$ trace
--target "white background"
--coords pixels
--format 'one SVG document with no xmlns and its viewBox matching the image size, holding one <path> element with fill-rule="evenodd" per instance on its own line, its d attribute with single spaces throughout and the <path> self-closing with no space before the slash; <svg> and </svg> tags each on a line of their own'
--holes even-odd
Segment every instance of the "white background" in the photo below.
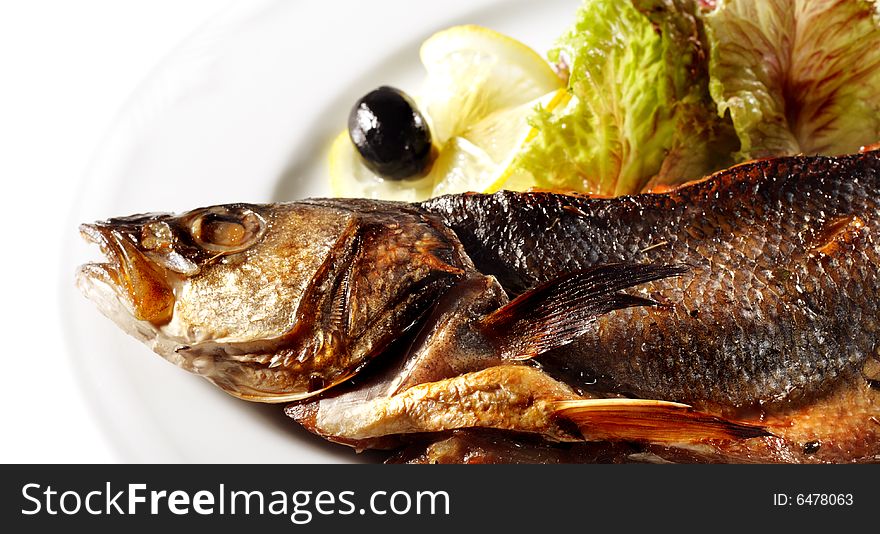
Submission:
<svg viewBox="0 0 880 534">
<path fill-rule="evenodd" d="M 0 433 L 0 462 L 113 462 L 119 460 L 85 402 L 64 346 L 58 300 L 60 284 L 73 284 L 73 274 L 60 266 L 63 241 L 79 239 L 76 229 L 67 227 L 71 204 L 91 158 L 118 111 L 152 68 L 213 14 L 224 8 L 230 0 L 0 0 L 0 176 L 3 250 L 0 265 L 0 326 L 4 341 L 0 355 L 0 402 L 3 423 Z"/>
</svg>

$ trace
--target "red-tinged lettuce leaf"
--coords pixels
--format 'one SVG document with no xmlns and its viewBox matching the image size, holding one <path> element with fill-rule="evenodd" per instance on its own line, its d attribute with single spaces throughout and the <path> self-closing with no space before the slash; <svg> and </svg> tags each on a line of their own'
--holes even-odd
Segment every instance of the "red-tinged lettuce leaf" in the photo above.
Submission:
<svg viewBox="0 0 880 534">
<path fill-rule="evenodd" d="M 880 140 L 880 15 L 877 2 L 866 0 L 717 0 L 716 7 L 704 15 L 711 50 L 710 65 L 710 91 L 721 115 L 729 111 L 741 143 L 740 159 L 797 154 L 838 154 L 855 152 L 862 146 Z"/>
</svg>

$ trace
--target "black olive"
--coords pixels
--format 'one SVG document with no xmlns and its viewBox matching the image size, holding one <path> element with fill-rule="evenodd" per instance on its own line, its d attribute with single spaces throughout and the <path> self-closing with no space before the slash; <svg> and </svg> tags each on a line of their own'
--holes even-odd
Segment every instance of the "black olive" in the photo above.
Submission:
<svg viewBox="0 0 880 534">
<path fill-rule="evenodd" d="M 392 87 L 382 86 L 361 98 L 351 110 L 348 124 L 350 137 L 367 167 L 376 174 L 386 179 L 399 180 L 425 174 L 430 166 L 432 153 L 431 146 L 432 142 L 430 130 L 424 118 L 411 98 L 402 91 Z"/>
</svg>

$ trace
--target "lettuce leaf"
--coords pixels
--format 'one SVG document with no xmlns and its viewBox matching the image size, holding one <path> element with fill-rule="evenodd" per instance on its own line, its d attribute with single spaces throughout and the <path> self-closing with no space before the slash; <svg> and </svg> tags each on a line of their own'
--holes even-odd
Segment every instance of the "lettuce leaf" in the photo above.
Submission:
<svg viewBox="0 0 880 534">
<path fill-rule="evenodd" d="M 741 143 L 740 160 L 801 153 L 831 155 L 855 152 L 862 146 L 880 140 L 880 16 L 876 2 L 864 0 L 718 0 L 717 5 L 704 16 L 711 48 L 710 67 L 710 92 L 721 114 L 729 112 Z"/>
<path fill-rule="evenodd" d="M 719 118 L 708 91 L 708 55 L 703 27 L 694 0 L 586 0 L 577 14 L 577 21 L 560 39 L 549 55 L 551 62 L 566 65 L 570 71 L 568 88 L 572 98 L 563 109 L 538 109 L 531 122 L 538 132 L 514 162 L 518 169 L 530 173 L 537 187 L 613 195 L 636 193 L 648 186 L 679 183 L 699 177 L 730 164 L 738 143 L 729 122 Z"/>
</svg>

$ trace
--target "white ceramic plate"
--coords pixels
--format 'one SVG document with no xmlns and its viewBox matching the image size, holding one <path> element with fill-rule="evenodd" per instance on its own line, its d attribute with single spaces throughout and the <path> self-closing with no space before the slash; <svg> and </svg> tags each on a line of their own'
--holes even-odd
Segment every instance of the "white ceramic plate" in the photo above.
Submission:
<svg viewBox="0 0 880 534">
<path fill-rule="evenodd" d="M 202 379 L 179 370 L 118 330 L 72 287 L 76 265 L 98 258 L 97 251 L 76 239 L 76 223 L 147 211 L 181 211 L 205 205 L 233 202 L 269 202 L 327 195 L 326 147 L 334 134 L 344 127 L 351 104 L 365 92 L 386 83 L 414 92 L 423 76 L 417 53 L 420 43 L 435 31 L 463 22 L 481 24 L 516 37 L 543 53 L 573 19 L 579 0 L 451 0 L 418 2 L 397 1 L 245 2 L 216 16 L 168 57 L 133 96 L 108 135 L 82 185 L 70 225 L 71 239 L 62 268 L 70 273 L 71 284 L 61 291 L 71 356 L 96 413 L 126 462 L 342 462 L 375 461 L 378 457 L 331 444 L 310 435 L 284 416 L 282 406 L 253 404 L 231 398 Z"/>
</svg>

